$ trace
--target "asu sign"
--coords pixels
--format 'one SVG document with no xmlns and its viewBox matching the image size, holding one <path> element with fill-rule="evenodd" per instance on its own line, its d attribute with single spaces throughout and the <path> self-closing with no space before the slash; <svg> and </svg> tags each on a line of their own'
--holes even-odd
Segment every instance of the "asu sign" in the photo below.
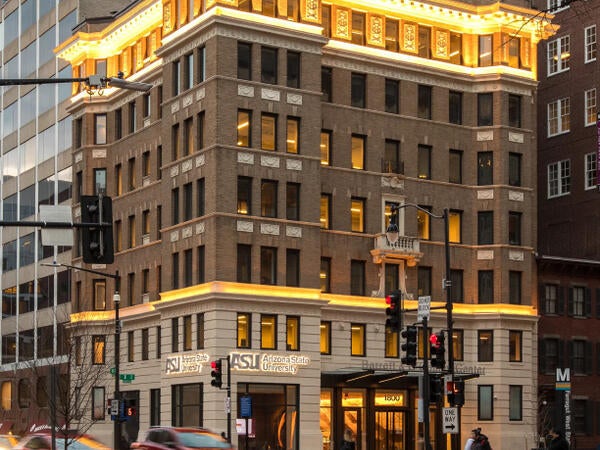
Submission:
<svg viewBox="0 0 600 450">
<path fill-rule="evenodd" d="M 231 370 L 246 371 L 267 372 L 272 373 L 289 374 L 293 375 L 297 374 L 300 367 L 307 366 L 310 362 L 310 357 L 301 355 L 245 352 L 233 352 L 229 354 Z"/>
<path fill-rule="evenodd" d="M 209 362 L 209 355 L 205 353 L 194 353 L 192 354 L 177 354 L 169 355 L 166 359 L 166 365 L 165 369 L 166 375 L 182 375 L 196 373 L 200 373 L 202 368 L 203 363 Z"/>
</svg>

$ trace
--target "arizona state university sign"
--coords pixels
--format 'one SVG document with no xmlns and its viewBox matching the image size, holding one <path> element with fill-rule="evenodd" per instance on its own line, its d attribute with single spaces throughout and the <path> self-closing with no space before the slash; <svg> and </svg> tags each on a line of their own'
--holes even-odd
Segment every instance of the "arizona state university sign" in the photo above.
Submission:
<svg viewBox="0 0 600 450">
<path fill-rule="evenodd" d="M 290 374 L 294 375 L 298 373 L 299 368 L 310 364 L 310 359 L 308 356 L 300 355 L 264 353 L 259 353 L 249 352 L 245 353 L 237 352 L 231 352 L 230 357 L 231 370 L 246 371 L 252 371 L 276 373 L 286 374 Z"/>
</svg>

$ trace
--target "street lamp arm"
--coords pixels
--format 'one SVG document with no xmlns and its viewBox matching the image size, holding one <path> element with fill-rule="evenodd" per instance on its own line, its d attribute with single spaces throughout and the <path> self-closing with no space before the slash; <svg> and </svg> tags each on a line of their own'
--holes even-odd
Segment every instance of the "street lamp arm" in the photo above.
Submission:
<svg viewBox="0 0 600 450">
<path fill-rule="evenodd" d="M 113 279 L 118 280 L 120 276 L 118 273 L 115 274 L 103 272 L 85 268 L 74 266 L 67 264 L 55 262 L 53 263 L 39 263 L 43 266 L 56 267 L 65 267 L 71 269 L 77 270 L 103 276 L 109 278 Z"/>
<path fill-rule="evenodd" d="M 0 86 L 36 85 L 47 84 L 74 83 L 80 82 L 87 85 L 88 90 L 100 90 L 112 87 L 143 92 L 148 92 L 154 85 L 147 83 L 124 80 L 121 72 L 118 77 L 104 77 L 100 75 L 92 75 L 88 77 L 72 78 L 43 78 L 21 79 L 0 79 Z"/>
<path fill-rule="evenodd" d="M 444 210 L 444 214 L 440 215 L 437 215 L 426 209 L 416 204 L 412 203 L 404 203 L 402 204 L 396 204 L 392 205 L 392 211 L 396 211 L 408 207 L 413 207 L 421 211 L 434 218 L 438 219 L 442 219 L 444 218 L 446 214 L 446 210 Z"/>
</svg>

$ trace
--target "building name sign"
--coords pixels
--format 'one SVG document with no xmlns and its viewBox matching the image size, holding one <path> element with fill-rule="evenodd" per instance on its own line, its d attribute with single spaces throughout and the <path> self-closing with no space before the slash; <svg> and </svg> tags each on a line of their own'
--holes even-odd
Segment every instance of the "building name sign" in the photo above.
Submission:
<svg viewBox="0 0 600 450">
<path fill-rule="evenodd" d="M 252 352 L 244 353 L 240 352 L 233 352 L 229 354 L 231 369 L 241 371 L 250 371 L 267 372 L 285 374 L 290 374 L 294 375 L 298 373 L 299 368 L 310 364 L 310 360 L 309 356 L 290 354 L 256 353 Z"/>
<path fill-rule="evenodd" d="M 203 364 L 209 362 L 209 355 L 205 353 L 194 353 L 190 354 L 179 354 L 169 355 L 166 359 L 166 375 L 181 375 L 197 373 L 201 372 Z"/>
</svg>

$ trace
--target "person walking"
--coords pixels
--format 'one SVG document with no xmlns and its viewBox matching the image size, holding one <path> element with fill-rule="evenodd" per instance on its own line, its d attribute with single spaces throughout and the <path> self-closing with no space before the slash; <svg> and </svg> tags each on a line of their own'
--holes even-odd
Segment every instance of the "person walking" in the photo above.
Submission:
<svg viewBox="0 0 600 450">
<path fill-rule="evenodd" d="M 551 441 L 548 447 L 548 450 L 569 450 L 569 444 L 565 438 L 561 430 L 555 427 L 550 429 L 548 434 L 551 439 Z"/>
<path fill-rule="evenodd" d="M 479 434 L 481 432 L 481 428 L 477 428 L 472 430 L 470 436 L 467 440 L 464 447 L 464 450 L 471 450 L 471 447 L 476 438 Z"/>
<path fill-rule="evenodd" d="M 356 445 L 354 440 L 353 431 L 348 428 L 345 429 L 341 450 L 354 450 L 356 449 Z"/>
</svg>

